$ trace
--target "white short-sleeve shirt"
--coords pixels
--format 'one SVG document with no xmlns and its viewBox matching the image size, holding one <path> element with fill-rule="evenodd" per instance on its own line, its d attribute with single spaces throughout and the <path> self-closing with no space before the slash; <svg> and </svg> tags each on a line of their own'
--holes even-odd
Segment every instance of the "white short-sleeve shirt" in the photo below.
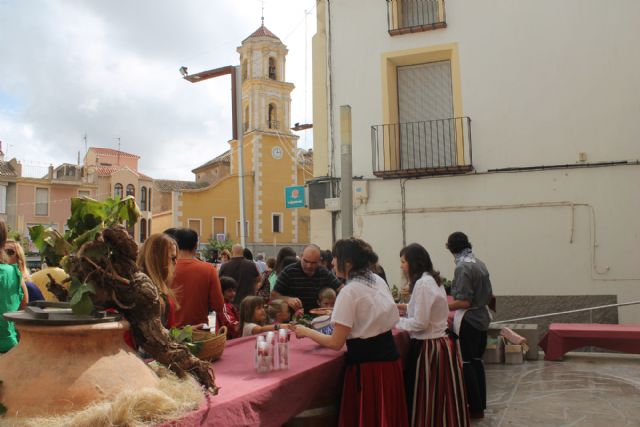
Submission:
<svg viewBox="0 0 640 427">
<path fill-rule="evenodd" d="M 373 283 L 369 283 L 361 278 L 350 279 L 337 296 L 332 315 L 332 322 L 351 328 L 351 331 L 347 338 L 370 338 L 392 329 L 398 321 L 399 317 L 398 311 L 389 288 L 382 278 L 372 273 Z"/>
</svg>

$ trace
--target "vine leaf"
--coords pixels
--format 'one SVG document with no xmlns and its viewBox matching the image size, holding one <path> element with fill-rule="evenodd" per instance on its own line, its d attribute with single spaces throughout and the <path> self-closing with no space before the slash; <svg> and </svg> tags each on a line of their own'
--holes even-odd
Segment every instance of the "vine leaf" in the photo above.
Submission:
<svg viewBox="0 0 640 427">
<path fill-rule="evenodd" d="M 72 277 L 72 283 L 70 290 L 71 298 L 70 303 L 73 313 L 77 315 L 88 315 L 92 313 L 94 309 L 94 305 L 91 299 L 91 295 L 96 293 L 93 285 L 89 283 L 79 283 L 78 279 Z"/>
<path fill-rule="evenodd" d="M 87 197 L 71 199 L 71 214 L 67 222 L 67 230 L 63 236 L 56 230 L 52 228 L 45 228 L 41 225 L 30 227 L 29 231 L 32 242 L 46 259 L 53 265 L 60 265 L 67 273 L 71 274 L 73 264 L 71 255 L 78 252 L 85 243 L 95 241 L 106 228 L 118 224 L 135 224 L 140 216 L 140 212 L 132 196 L 128 196 L 122 199 L 118 198 L 99 201 Z M 87 315 L 93 312 L 94 308 L 91 296 L 96 294 L 93 285 L 89 283 L 82 283 L 76 279 L 72 281 L 69 291 L 71 308 L 74 314 Z M 112 250 L 116 249 L 108 245 L 100 244 L 87 249 L 82 257 L 99 265 L 104 264 L 104 260 L 109 258 Z"/>
</svg>

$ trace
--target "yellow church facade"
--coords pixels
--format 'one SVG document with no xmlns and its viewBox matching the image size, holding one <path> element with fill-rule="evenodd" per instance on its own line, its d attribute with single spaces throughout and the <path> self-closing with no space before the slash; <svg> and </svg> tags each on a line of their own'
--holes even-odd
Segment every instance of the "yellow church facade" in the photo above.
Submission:
<svg viewBox="0 0 640 427">
<path fill-rule="evenodd" d="M 239 46 L 242 80 L 242 97 L 244 200 L 246 245 L 254 252 L 275 256 L 280 247 L 289 246 L 299 249 L 309 242 L 309 212 L 307 208 L 286 208 L 285 187 L 302 185 L 313 176 L 312 153 L 297 148 L 298 136 L 290 131 L 290 95 L 294 85 L 285 81 L 285 62 L 287 50 L 284 44 L 263 25 Z M 157 199 L 165 197 L 164 205 L 154 216 L 153 231 L 161 231 L 170 227 L 189 227 L 198 232 L 202 244 L 209 239 L 240 241 L 240 186 L 238 140 L 231 140 L 228 152 L 193 170 L 197 181 L 191 185 L 176 185 L 167 192 L 156 188 Z"/>
</svg>

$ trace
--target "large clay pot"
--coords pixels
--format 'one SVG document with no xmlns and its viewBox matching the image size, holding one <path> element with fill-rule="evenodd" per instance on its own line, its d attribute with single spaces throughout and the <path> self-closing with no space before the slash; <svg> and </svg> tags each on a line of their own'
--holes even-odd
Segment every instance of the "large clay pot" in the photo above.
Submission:
<svg viewBox="0 0 640 427">
<path fill-rule="evenodd" d="M 154 372 L 127 346 L 123 339 L 124 332 L 128 329 L 128 323 L 124 321 L 67 326 L 49 326 L 15 323 L 20 335 L 20 343 L 0 358 L 0 379 L 3 383 L 0 392 L 0 402 L 7 407 L 7 417 L 27 417 L 60 414 L 79 410 L 94 402 L 112 397 L 122 390 L 157 386 L 158 379 Z"/>
</svg>

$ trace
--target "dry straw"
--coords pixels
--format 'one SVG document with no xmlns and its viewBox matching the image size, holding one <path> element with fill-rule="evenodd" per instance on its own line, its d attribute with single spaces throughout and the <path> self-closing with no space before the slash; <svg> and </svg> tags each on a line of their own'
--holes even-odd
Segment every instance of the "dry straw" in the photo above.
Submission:
<svg viewBox="0 0 640 427">
<path fill-rule="evenodd" d="M 163 368 L 156 371 L 161 377 L 157 388 L 146 388 L 134 391 L 126 390 L 118 394 L 114 399 L 94 404 L 81 411 L 53 417 L 41 417 L 25 419 L 5 419 L 0 422 L 0 426 L 49 427 L 69 426 L 74 427 L 135 427 L 148 426 L 178 418 L 185 413 L 199 407 L 204 397 L 202 390 L 196 381 L 189 376 L 183 380 L 178 379 L 174 374 Z"/>
</svg>

